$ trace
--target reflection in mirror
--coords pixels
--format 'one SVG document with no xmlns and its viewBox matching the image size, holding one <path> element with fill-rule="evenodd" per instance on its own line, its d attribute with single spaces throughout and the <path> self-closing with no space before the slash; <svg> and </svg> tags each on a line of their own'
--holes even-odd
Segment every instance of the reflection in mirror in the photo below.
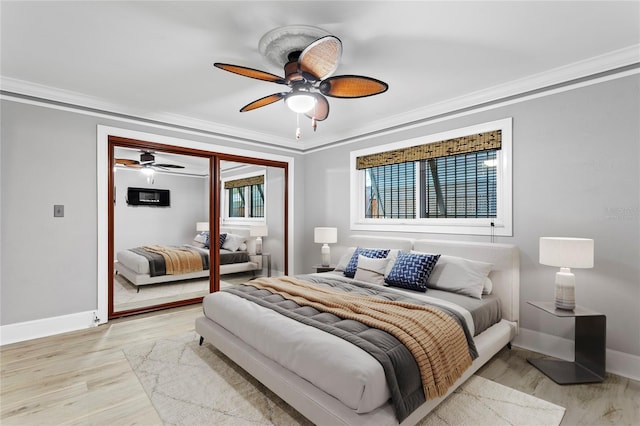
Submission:
<svg viewBox="0 0 640 426">
<path fill-rule="evenodd" d="M 246 282 L 258 276 L 280 276 L 285 274 L 285 172 L 283 168 L 228 161 L 220 161 L 220 241 L 222 241 L 220 261 L 220 287 L 224 288 L 232 285 Z"/>
<path fill-rule="evenodd" d="M 113 302 L 113 312 L 121 312 L 201 297 L 209 293 L 208 251 L 202 230 L 209 218 L 209 158 L 148 151 L 121 147 L 114 147 L 115 166 L 113 172 L 115 186 L 113 240 L 114 253 Z"/>
</svg>

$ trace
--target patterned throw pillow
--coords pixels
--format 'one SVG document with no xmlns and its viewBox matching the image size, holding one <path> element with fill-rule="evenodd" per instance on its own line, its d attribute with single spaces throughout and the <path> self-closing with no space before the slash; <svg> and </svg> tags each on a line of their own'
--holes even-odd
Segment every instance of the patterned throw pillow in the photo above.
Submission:
<svg viewBox="0 0 640 426">
<path fill-rule="evenodd" d="M 386 257 L 390 250 L 388 249 L 369 249 L 357 247 L 352 256 L 344 271 L 344 275 L 350 278 L 354 278 L 355 274 L 357 270 L 358 258 L 358 254 L 370 258 L 386 258 Z"/>
<path fill-rule="evenodd" d="M 225 233 L 221 233 L 219 236 L 219 248 L 223 248 L 222 247 L 225 241 L 227 234 Z"/>
<path fill-rule="evenodd" d="M 425 292 L 427 289 L 427 280 L 431 272 L 435 266 L 440 256 L 439 254 L 424 254 L 400 252 L 391 270 L 385 280 L 388 285 L 412 290 Z"/>
</svg>

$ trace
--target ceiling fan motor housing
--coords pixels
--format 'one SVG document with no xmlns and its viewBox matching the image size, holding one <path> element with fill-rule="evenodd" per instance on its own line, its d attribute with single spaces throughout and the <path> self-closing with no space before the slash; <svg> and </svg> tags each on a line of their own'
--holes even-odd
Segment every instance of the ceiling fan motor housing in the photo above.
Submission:
<svg viewBox="0 0 640 426">
<path fill-rule="evenodd" d="M 154 155 L 150 153 L 146 152 L 142 153 L 141 152 L 140 161 L 142 163 L 153 163 L 155 159 Z"/>
</svg>

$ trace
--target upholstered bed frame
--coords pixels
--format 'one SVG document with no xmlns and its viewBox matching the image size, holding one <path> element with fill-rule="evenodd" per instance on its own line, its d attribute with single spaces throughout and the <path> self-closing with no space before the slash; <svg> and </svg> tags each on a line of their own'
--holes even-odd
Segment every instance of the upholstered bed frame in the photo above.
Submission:
<svg viewBox="0 0 640 426">
<path fill-rule="evenodd" d="M 427 401 L 402 422 L 402 425 L 411 425 L 418 422 L 475 372 L 513 339 L 517 333 L 519 316 L 519 249 L 513 245 L 420 239 L 415 240 L 352 236 L 347 245 L 352 246 L 390 248 L 445 254 L 492 263 L 493 267 L 490 277 L 493 283 L 493 293 L 501 299 L 502 313 L 502 320 L 474 338 L 479 356 L 445 396 Z M 323 425 L 398 425 L 397 420 L 389 403 L 369 413 L 359 415 L 333 397 L 263 355 L 218 324 L 203 316 L 196 320 L 196 332 L 306 417 L 316 424 Z"/>
<path fill-rule="evenodd" d="M 141 274 L 116 261 L 114 267 L 116 272 L 124 277 L 136 286 L 173 282 L 192 279 L 209 277 L 209 270 L 206 270 L 177 275 L 163 275 L 151 277 L 149 274 Z M 220 275 L 223 275 L 235 273 L 255 271 L 262 267 L 261 261 L 250 260 L 245 262 L 220 265 Z M 255 240 L 249 238 L 249 230 L 246 228 L 235 228 L 223 227 L 221 232 L 239 235 L 246 237 L 247 251 L 250 253 L 255 253 Z"/>
</svg>

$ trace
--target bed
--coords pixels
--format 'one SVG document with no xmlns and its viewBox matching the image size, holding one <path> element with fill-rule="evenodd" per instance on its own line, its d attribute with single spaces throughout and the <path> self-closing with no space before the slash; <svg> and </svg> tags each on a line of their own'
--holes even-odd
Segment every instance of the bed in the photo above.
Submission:
<svg viewBox="0 0 640 426">
<path fill-rule="evenodd" d="M 511 245 L 417 239 L 391 239 L 353 236 L 349 239 L 352 246 L 362 248 L 386 248 L 407 253 L 436 253 L 449 259 L 461 259 L 479 264 L 490 264 L 489 280 L 492 287 L 491 295 L 481 297 L 499 305 L 497 322 L 476 333 L 470 331 L 477 355 L 470 365 L 441 396 L 426 400 L 401 417 L 397 416 L 397 405 L 389 395 L 392 386 L 385 382 L 385 372 L 377 361 L 368 353 L 340 338 L 228 292 L 219 292 L 206 296 L 203 302 L 204 315 L 196 320 L 196 332 L 315 424 L 376 425 L 416 424 L 452 392 L 515 337 L 518 331 L 519 309 L 519 250 Z M 337 280 L 360 286 L 360 279 L 341 278 L 342 272 L 333 272 L 296 276 L 295 280 L 326 281 Z M 434 297 L 446 292 L 447 297 L 473 299 L 456 288 L 428 288 L 423 297 Z M 258 337 L 269 334 L 270 339 L 266 342 Z M 274 347 L 285 348 L 283 353 L 274 352 Z M 389 288 L 394 292 L 402 293 L 403 289 Z M 353 390 L 346 389 L 355 382 Z"/>
<path fill-rule="evenodd" d="M 202 269 L 178 273 L 166 274 L 162 269 L 152 272 L 153 266 L 148 258 L 154 256 L 145 249 L 140 247 L 119 251 L 116 255 L 116 261 L 113 266 L 117 274 L 121 275 L 137 287 L 152 284 L 169 283 L 192 279 L 209 277 L 209 249 L 204 247 L 203 241 L 196 236 L 193 241 L 178 247 L 166 246 L 146 246 L 148 248 L 161 250 L 165 249 L 176 248 L 198 254 L 202 260 Z M 225 239 L 225 244 L 220 249 L 220 275 L 261 270 L 261 260 L 249 254 L 255 252 L 255 242 L 249 238 L 249 231 L 245 228 L 223 228 L 220 233 L 230 236 Z"/>
</svg>

